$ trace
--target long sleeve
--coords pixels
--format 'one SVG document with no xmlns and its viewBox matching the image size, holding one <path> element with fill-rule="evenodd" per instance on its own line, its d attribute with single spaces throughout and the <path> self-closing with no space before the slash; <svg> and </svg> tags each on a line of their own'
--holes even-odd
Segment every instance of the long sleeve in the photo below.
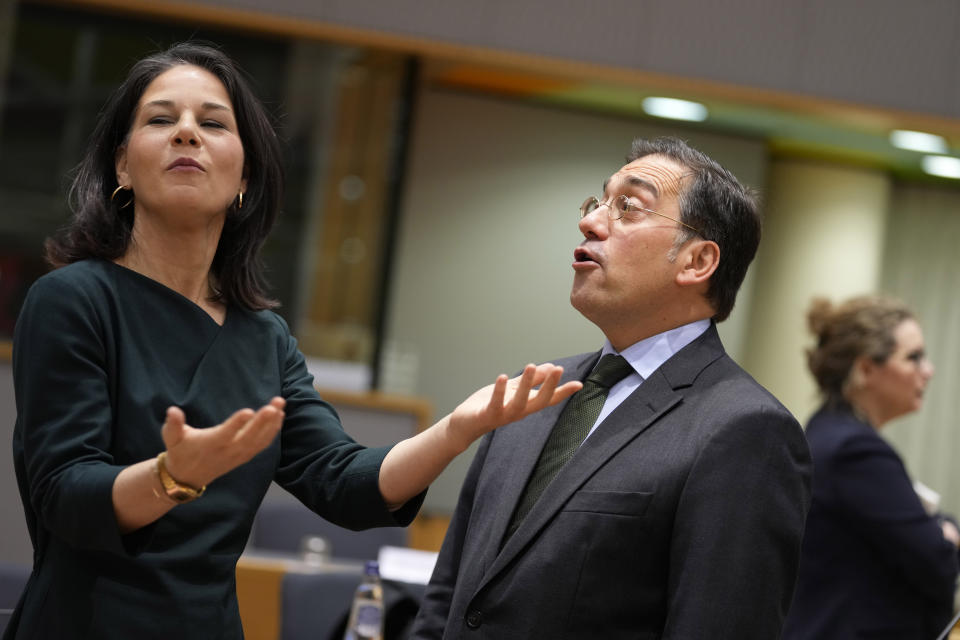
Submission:
<svg viewBox="0 0 960 640">
<path fill-rule="evenodd" d="M 44 529 L 77 547 L 119 552 L 124 550 L 113 509 L 111 493 L 114 479 L 121 469 L 111 454 L 113 410 L 109 364 L 109 341 L 100 318 L 103 309 L 81 289 L 52 276 L 39 280 L 26 299 L 16 327 L 13 362 L 18 416 L 14 440 L 15 458 L 33 543 Z"/>
<path fill-rule="evenodd" d="M 307 370 L 304 358 L 281 318 L 275 317 L 282 326 L 280 337 L 282 396 L 287 400 L 286 417 L 281 435 L 281 457 L 276 476 L 278 483 L 319 514 L 334 523 L 350 529 L 359 530 L 377 526 L 406 526 L 415 517 L 425 496 L 425 491 L 397 510 L 390 513 L 379 489 L 379 469 L 390 447 L 367 448 L 357 443 L 345 433 L 334 409 L 320 398 L 313 385 L 313 379 Z"/>
</svg>

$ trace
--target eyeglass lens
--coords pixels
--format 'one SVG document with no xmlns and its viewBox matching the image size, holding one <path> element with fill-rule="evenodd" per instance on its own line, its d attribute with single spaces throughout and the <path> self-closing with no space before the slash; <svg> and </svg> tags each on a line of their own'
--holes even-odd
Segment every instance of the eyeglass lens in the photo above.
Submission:
<svg viewBox="0 0 960 640">
<path fill-rule="evenodd" d="M 598 208 L 599 204 L 598 200 L 594 197 L 590 196 L 581 204 L 580 209 L 580 218 L 584 217 L 588 215 Z"/>
<path fill-rule="evenodd" d="M 624 195 L 620 195 L 608 204 L 612 213 L 616 213 L 615 219 L 619 219 L 630 211 L 629 198 Z M 580 208 L 580 217 L 586 217 L 602 205 L 596 197 L 591 196 L 584 201 Z"/>
</svg>

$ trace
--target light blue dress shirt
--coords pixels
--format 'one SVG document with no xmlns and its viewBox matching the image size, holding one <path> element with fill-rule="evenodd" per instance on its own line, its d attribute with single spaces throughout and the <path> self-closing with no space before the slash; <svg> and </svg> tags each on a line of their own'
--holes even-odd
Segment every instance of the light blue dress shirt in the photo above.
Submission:
<svg viewBox="0 0 960 640">
<path fill-rule="evenodd" d="M 631 394 L 658 368 L 666 361 L 680 350 L 702 334 L 709 328 L 711 320 L 705 319 L 687 324 L 644 339 L 619 352 L 630 364 L 634 371 L 612 387 L 596 422 L 591 429 L 590 434 Z M 618 354 L 608 340 L 602 348 L 601 357 L 609 353 Z"/>
</svg>

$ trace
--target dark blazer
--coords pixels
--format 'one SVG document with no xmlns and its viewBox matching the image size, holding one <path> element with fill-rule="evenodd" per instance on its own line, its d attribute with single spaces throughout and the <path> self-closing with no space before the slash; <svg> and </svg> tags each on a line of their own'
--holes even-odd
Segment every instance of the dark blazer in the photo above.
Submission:
<svg viewBox="0 0 960 640">
<path fill-rule="evenodd" d="M 806 431 L 814 464 L 813 502 L 806 527 L 797 589 L 784 634 L 784 639 L 887 638 L 902 640 L 934 640 L 948 623 L 958 569 L 957 548 L 945 540 L 936 519 L 927 515 L 916 495 L 899 456 L 874 428 L 855 418 L 849 410 L 822 409 L 813 416 Z"/>
<path fill-rule="evenodd" d="M 540 498 L 513 536 L 500 548 L 512 511 L 562 407 L 553 407 L 484 436 L 467 478 L 411 637 L 418 638 L 523 639 L 652 638 L 777 638 L 792 593 L 805 515 L 809 505 L 810 459 L 800 426 L 784 408 L 726 355 L 714 326 L 661 366 L 593 432 Z M 600 355 L 596 352 L 561 360 L 566 379 L 585 379 Z"/>
</svg>

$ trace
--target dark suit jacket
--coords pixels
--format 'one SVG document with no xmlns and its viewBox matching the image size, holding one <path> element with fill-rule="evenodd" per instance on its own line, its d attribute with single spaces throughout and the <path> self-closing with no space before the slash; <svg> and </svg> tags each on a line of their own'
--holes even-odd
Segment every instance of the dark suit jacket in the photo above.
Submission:
<svg viewBox="0 0 960 640">
<path fill-rule="evenodd" d="M 898 455 L 871 426 L 856 419 L 849 410 L 821 409 L 811 420 L 806 431 L 815 467 L 812 505 L 807 524 L 796 595 L 784 633 L 784 639 L 887 638 L 902 640 L 934 640 L 949 621 L 957 571 L 957 549 L 944 539 L 938 522 L 924 512 Z"/>
<path fill-rule="evenodd" d="M 810 460 L 801 429 L 795 418 L 726 355 L 713 326 L 658 369 L 597 428 L 549 486 L 513 536 L 500 548 L 512 511 L 562 406 L 554 407 L 492 432 L 482 441 L 467 478 L 412 636 L 416 638 L 526 639 L 705 638 L 777 638 L 791 597 L 805 516 L 809 505 Z M 560 360 L 566 379 L 584 379 L 599 357 L 596 353 Z"/>
</svg>

